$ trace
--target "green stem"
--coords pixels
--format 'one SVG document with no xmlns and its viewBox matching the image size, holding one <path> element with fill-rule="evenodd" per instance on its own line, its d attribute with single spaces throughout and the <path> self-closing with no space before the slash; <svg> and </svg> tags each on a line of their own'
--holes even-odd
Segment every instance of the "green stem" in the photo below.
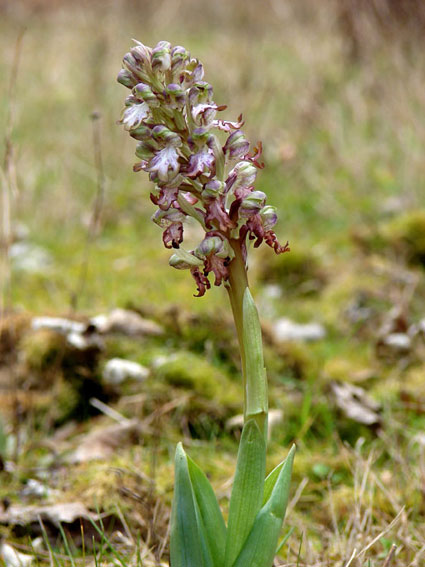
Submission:
<svg viewBox="0 0 425 567">
<path fill-rule="evenodd" d="M 243 335 L 243 300 L 245 289 L 249 286 L 248 282 L 246 266 L 243 257 L 239 240 L 230 239 L 230 243 L 235 255 L 229 266 L 229 279 L 227 288 L 231 305 L 238 338 L 239 345 L 241 356 L 244 392 L 246 384 L 246 365 L 244 344 Z"/>
<path fill-rule="evenodd" d="M 266 440 L 267 434 L 267 380 L 264 367 L 260 324 L 257 311 L 252 299 L 249 289 L 246 268 L 239 240 L 230 239 L 230 243 L 235 255 L 229 267 L 228 291 L 233 313 L 241 354 L 244 397 L 244 420 L 255 419 Z"/>
</svg>

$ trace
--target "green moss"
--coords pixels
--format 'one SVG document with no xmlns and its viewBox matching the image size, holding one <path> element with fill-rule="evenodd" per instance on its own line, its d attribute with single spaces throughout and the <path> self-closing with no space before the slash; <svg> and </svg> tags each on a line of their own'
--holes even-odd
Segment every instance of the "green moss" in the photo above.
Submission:
<svg viewBox="0 0 425 567">
<path fill-rule="evenodd" d="M 318 366 L 309 346 L 303 343 L 298 342 L 287 342 L 276 345 L 265 347 L 265 358 L 268 375 L 271 383 L 279 383 L 294 380 L 301 380 L 317 374 Z"/>
<path fill-rule="evenodd" d="M 382 226 L 380 232 L 384 240 L 396 253 L 404 255 L 409 262 L 425 266 L 425 210 L 421 209 L 405 213 Z"/>
<path fill-rule="evenodd" d="M 320 291 L 324 286 L 327 279 L 324 270 L 318 257 L 305 247 L 304 248 L 297 242 L 291 249 L 289 253 L 277 256 L 266 250 L 262 253 L 260 263 L 258 268 L 259 278 L 262 283 L 269 283 L 278 284 L 285 293 L 302 295 Z"/>
<path fill-rule="evenodd" d="M 242 388 L 233 382 L 220 370 L 208 362 L 205 358 L 187 351 L 172 355 L 162 363 L 156 371 L 156 376 L 160 379 L 173 386 L 196 392 L 196 395 L 223 405 L 233 407 L 239 403 L 242 404 Z"/>
<path fill-rule="evenodd" d="M 43 376 L 49 375 L 57 373 L 62 361 L 63 356 L 66 348 L 66 342 L 64 337 L 57 333 L 47 330 L 40 330 L 36 332 L 27 333 L 21 343 L 21 349 L 25 363 L 29 370 Z"/>
</svg>

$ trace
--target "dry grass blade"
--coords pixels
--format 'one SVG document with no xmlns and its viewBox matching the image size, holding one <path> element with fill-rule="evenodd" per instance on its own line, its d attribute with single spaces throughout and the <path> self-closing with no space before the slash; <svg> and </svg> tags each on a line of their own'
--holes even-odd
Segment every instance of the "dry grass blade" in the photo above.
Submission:
<svg viewBox="0 0 425 567">
<path fill-rule="evenodd" d="M 91 115 L 92 125 L 94 158 L 96 171 L 97 183 L 96 194 L 94 199 L 92 212 L 87 232 L 86 240 L 77 288 L 71 297 L 71 307 L 74 312 L 77 310 L 78 302 L 84 291 L 86 285 L 88 274 L 90 247 L 99 231 L 105 192 L 105 174 L 102 154 L 101 135 L 101 114 L 95 110 Z"/>
<path fill-rule="evenodd" d="M 358 550 L 354 549 L 351 556 L 348 561 L 345 565 L 344 567 L 349 567 L 352 563 L 356 556 L 357 551 Z"/>
<path fill-rule="evenodd" d="M 395 553 L 397 546 L 394 544 L 392 544 L 390 551 L 383 565 L 383 567 L 389 567 L 391 563 Z"/>
<path fill-rule="evenodd" d="M 382 531 L 366 546 L 354 557 L 357 559 L 363 555 L 385 535 L 397 524 L 405 510 L 405 507 L 403 507 L 389 525 Z"/>
<path fill-rule="evenodd" d="M 4 155 L 1 173 L 1 206 L 2 212 L 0 220 L 0 249 L 1 253 L 0 274 L 3 274 L 0 280 L 0 319 L 4 311 L 6 305 L 10 304 L 10 298 L 8 298 L 10 291 L 10 279 L 9 250 L 12 239 L 11 215 L 12 217 L 12 197 L 17 194 L 17 190 L 16 169 L 14 159 L 14 149 L 12 137 L 15 122 L 16 106 L 16 86 L 22 48 L 22 43 L 25 32 L 25 27 L 17 37 L 12 65 L 8 90 L 8 101 L 4 139 Z"/>
</svg>

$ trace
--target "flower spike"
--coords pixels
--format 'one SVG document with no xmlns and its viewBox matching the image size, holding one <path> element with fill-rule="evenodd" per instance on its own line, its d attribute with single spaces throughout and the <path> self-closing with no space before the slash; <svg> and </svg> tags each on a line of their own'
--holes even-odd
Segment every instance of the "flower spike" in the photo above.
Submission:
<svg viewBox="0 0 425 567">
<path fill-rule="evenodd" d="M 185 259 L 172 257 L 169 264 L 178 269 L 188 268 L 195 280 L 200 297 L 212 286 L 208 276 L 213 273 L 215 286 L 229 280 L 229 265 L 233 258 L 231 242 L 238 242 L 246 260 L 246 241 L 253 240 L 256 248 L 264 241 L 279 254 L 289 250 L 288 245 L 280 245 L 272 229 L 277 221 L 276 209 L 266 204 L 266 194 L 254 188 L 257 171 L 265 166 L 260 160 L 262 149 L 261 141 L 250 152 L 250 144 L 241 129 L 244 123 L 241 115 L 234 121 L 217 119 L 217 113 L 225 110 L 227 106 L 215 104 L 212 86 L 204 80 L 204 68 L 183 46 L 172 46 L 168 41 L 160 41 L 153 49 L 135 41 L 136 45 L 124 56 L 123 67 L 118 75 L 117 81 L 132 91 L 126 100 L 120 123 L 138 143 L 135 153 L 140 161 L 133 167 L 134 171 L 147 171 L 155 187 L 150 196 L 152 202 L 159 208 L 152 218 L 163 230 L 163 243 L 166 248 L 180 249 L 183 239 L 183 225 L 189 215 L 195 218 L 206 231 L 206 236 L 196 249 L 185 253 Z M 223 146 L 220 132 L 228 134 Z"/>
</svg>

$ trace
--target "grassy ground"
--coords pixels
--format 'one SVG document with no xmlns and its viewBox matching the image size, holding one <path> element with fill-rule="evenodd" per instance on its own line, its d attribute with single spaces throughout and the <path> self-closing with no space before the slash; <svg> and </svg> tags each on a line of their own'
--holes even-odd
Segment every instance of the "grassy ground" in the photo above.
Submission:
<svg viewBox="0 0 425 567">
<path fill-rule="evenodd" d="M 26 227 L 25 241 L 49 254 L 44 268 L 31 272 L 9 264 L 3 252 L 0 389 L 8 446 L 7 459 L 16 463 L 12 472 L 1 472 L 0 496 L 19 502 L 23 482 L 48 472 L 47 484 L 56 486 L 62 501 L 83 497 L 91 505 L 114 511 L 117 504 L 128 522 L 128 550 L 121 540 L 116 545 L 137 564 L 136 544 L 141 533 L 142 564 L 167 559 L 166 533 L 172 486 L 172 451 L 182 435 L 193 457 L 208 471 L 225 507 L 234 464 L 237 439 L 223 428 L 226 420 L 240 411 L 237 352 L 224 289 L 213 289 L 202 299 L 193 298 L 194 286 L 187 274 L 169 269 L 159 229 L 150 222 L 149 183 L 143 175 L 132 173 L 134 145 L 116 124 L 126 92 L 114 80 L 133 37 L 151 46 L 161 39 L 184 45 L 203 62 L 218 104 L 228 104 L 227 118 L 243 113 L 249 138 L 264 141 L 266 166 L 257 183 L 279 210 L 278 237 L 290 241 L 292 253 L 276 259 L 266 250 L 251 253 L 250 277 L 264 321 L 267 364 L 271 382 L 271 407 L 283 410 L 284 419 L 272 432 L 269 465 L 274 465 L 294 440 L 298 445 L 291 506 L 285 529 L 295 528 L 280 558 L 282 565 L 382 566 L 393 543 L 397 546 L 394 565 L 421 566 L 425 552 L 424 505 L 425 346 L 419 331 L 407 350 L 382 347 L 382 338 L 395 331 L 404 334 L 425 317 L 425 207 L 423 202 L 425 170 L 424 58 L 421 45 L 401 33 L 386 39 L 372 25 L 355 58 L 351 57 L 332 2 L 278 2 L 205 2 L 164 0 L 135 3 L 117 2 L 58 4 L 19 2 L 3 6 L 0 21 L 0 123 L 6 133 L 1 151 L 11 144 L 13 155 L 2 170 L 3 228 L 6 232 L 4 197 L 7 179 L 12 190 L 10 223 L 13 239 Z M 140 340 L 119 337 L 108 339 L 105 352 L 96 359 L 91 378 L 96 380 L 107 357 L 124 356 L 151 367 L 151 376 L 141 387 L 101 393 L 110 406 L 129 418 L 137 417 L 150 427 L 138 439 L 105 461 L 68 467 L 64 455 L 92 425 L 110 424 L 110 418 L 98 416 L 77 424 L 54 460 L 46 446 L 81 409 L 81 365 L 63 365 L 65 346 L 52 337 L 28 331 L 30 315 L 70 315 L 86 318 L 117 307 L 132 307 L 164 326 L 165 336 Z M 347 416 L 336 404 L 332 384 L 360 385 L 380 406 L 378 424 L 370 428 Z M 272 323 L 282 315 L 300 322 L 314 321 L 325 325 L 327 337 L 313 344 L 278 343 L 272 333 Z M 101 149 L 105 192 L 98 230 L 89 229 L 100 178 L 95 158 Z M 181 358 L 155 371 L 155 359 L 177 352 Z M 13 69 L 17 38 L 23 31 L 19 65 Z M 10 140 L 6 129 L 10 107 L 14 111 Z M 8 84 L 11 75 L 17 81 L 10 95 Z M 100 144 L 93 144 L 93 132 L 100 133 Z"/>
</svg>

